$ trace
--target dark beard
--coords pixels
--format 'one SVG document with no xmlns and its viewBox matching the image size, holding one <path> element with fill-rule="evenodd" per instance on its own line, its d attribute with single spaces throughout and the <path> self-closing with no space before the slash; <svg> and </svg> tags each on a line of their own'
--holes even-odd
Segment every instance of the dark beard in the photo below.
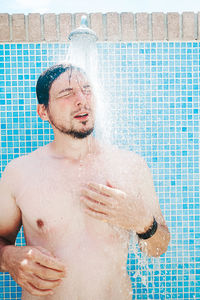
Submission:
<svg viewBox="0 0 200 300">
<path fill-rule="evenodd" d="M 86 131 L 82 131 L 78 132 L 80 131 L 70 130 L 64 130 L 57 128 L 59 130 L 65 134 L 69 135 L 75 138 L 80 139 L 86 138 L 88 136 L 93 132 L 94 128 L 94 127 Z"/>
<path fill-rule="evenodd" d="M 91 128 L 86 131 L 78 131 L 71 129 L 66 129 L 61 126 L 56 125 L 52 119 L 51 117 L 50 120 L 50 121 L 53 126 L 58 130 L 63 133 L 78 139 L 82 139 L 87 137 L 88 136 L 93 132 L 94 128 L 94 127 Z"/>
</svg>

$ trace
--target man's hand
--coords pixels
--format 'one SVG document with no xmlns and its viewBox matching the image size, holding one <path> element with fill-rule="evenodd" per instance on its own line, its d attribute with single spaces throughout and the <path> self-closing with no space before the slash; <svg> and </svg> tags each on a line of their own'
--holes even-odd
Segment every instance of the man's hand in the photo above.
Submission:
<svg viewBox="0 0 200 300">
<path fill-rule="evenodd" d="M 61 278 L 65 277 L 65 268 L 64 264 L 54 257 L 50 252 L 45 249 L 41 247 L 31 247 L 27 246 L 23 247 L 10 246 L 6 246 L 3 250 L 2 259 L 2 265 L 7 273 L 8 271 L 12 277 L 20 286 L 31 294 L 35 296 L 44 296 L 53 294 L 53 289 L 58 286 L 61 282 Z"/>
<path fill-rule="evenodd" d="M 139 233 L 145 232 L 153 223 L 153 217 L 151 212 L 152 210 L 146 207 L 140 194 L 135 194 L 135 196 L 129 196 L 124 192 L 118 189 L 114 188 L 109 184 L 106 186 L 101 184 L 93 183 L 89 183 L 87 188 L 82 189 L 82 195 L 81 200 L 84 204 L 85 208 L 85 212 L 89 215 L 95 218 L 121 227 L 127 230 L 133 230 Z"/>
</svg>

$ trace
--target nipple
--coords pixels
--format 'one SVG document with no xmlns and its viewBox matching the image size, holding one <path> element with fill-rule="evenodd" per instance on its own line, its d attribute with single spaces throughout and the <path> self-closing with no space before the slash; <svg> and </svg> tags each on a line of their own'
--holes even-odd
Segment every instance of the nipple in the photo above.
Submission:
<svg viewBox="0 0 200 300">
<path fill-rule="evenodd" d="M 38 219 L 37 221 L 37 225 L 40 229 L 41 228 L 44 226 L 44 222 L 40 219 Z"/>
</svg>

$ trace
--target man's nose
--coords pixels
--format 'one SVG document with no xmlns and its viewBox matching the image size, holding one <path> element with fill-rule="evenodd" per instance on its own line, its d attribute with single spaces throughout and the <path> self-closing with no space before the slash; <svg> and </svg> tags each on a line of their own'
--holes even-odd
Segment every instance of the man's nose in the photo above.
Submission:
<svg viewBox="0 0 200 300">
<path fill-rule="evenodd" d="M 77 90 L 79 91 L 76 91 L 75 97 L 76 97 L 75 101 L 75 105 L 78 106 L 82 105 L 80 104 L 84 105 L 86 102 L 86 97 L 82 91 L 81 90 Z"/>
</svg>

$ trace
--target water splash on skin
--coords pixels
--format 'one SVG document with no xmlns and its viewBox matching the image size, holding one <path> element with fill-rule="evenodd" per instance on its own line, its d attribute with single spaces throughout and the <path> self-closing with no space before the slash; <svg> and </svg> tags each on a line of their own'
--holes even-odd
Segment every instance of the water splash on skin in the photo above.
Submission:
<svg viewBox="0 0 200 300">
<path fill-rule="evenodd" d="M 160 262 L 159 258 L 157 258 L 149 257 L 142 252 L 139 248 L 138 243 L 138 238 L 136 233 L 131 231 L 130 235 L 129 252 L 129 259 L 127 264 L 127 268 L 128 272 L 131 277 L 133 290 L 137 289 L 137 285 L 138 283 L 142 283 L 143 287 L 146 288 L 147 299 L 154 299 L 155 288 L 154 283 L 154 276 L 156 273 L 160 273 L 161 268 L 160 267 Z"/>
<path fill-rule="evenodd" d="M 80 26 L 77 30 L 79 34 L 73 34 L 70 38 L 70 43 L 67 55 L 64 63 L 74 65 L 81 68 L 85 71 L 91 85 L 95 100 L 95 127 L 94 134 L 96 138 L 100 141 L 104 143 L 110 144 L 111 139 L 112 119 L 110 114 L 111 110 L 109 107 L 110 99 L 103 86 L 103 82 L 101 82 L 100 66 L 100 62 L 97 49 L 96 40 L 93 35 L 81 33 L 80 35 L 79 29 L 82 29 Z M 83 26 L 83 32 L 84 32 L 85 28 Z"/>
<path fill-rule="evenodd" d="M 115 119 L 108 113 L 112 110 L 109 109 L 110 98 L 101 84 L 99 84 L 101 76 L 99 74 L 99 61 L 96 44 L 93 39 L 91 39 L 83 35 L 79 36 L 71 40 L 68 54 L 65 62 L 81 67 L 83 70 L 87 71 L 87 76 L 92 84 L 92 88 L 95 96 L 96 107 L 95 124 L 95 137 L 104 143 L 112 143 L 115 138 L 119 133 L 119 129 L 113 129 L 113 124 L 120 121 L 119 112 L 122 110 L 121 105 L 121 101 L 115 101 L 115 110 L 117 113 Z M 156 261 L 144 255 L 138 247 L 137 235 L 132 231 L 129 248 L 129 257 L 136 262 L 128 264 L 128 270 L 132 278 L 135 283 L 140 282 L 147 288 L 147 295 L 148 299 L 153 299 L 152 296 L 154 292 L 153 277 L 153 273 L 156 269 Z M 118 227 L 113 226 L 113 228 L 119 235 L 123 241 L 123 235 Z M 83 170 L 81 163 L 80 166 L 78 175 L 81 179 Z M 106 84 L 111 89 L 108 91 L 112 92 L 113 84 Z M 123 146 L 126 142 L 126 137 L 123 135 L 121 139 L 124 139 Z M 126 248 L 127 247 L 126 243 L 122 243 L 122 247 Z M 154 266 L 153 270 L 150 266 L 151 261 Z M 116 95 L 116 99 L 118 99 L 118 95 Z M 107 249 L 104 250 L 106 253 Z"/>
</svg>

